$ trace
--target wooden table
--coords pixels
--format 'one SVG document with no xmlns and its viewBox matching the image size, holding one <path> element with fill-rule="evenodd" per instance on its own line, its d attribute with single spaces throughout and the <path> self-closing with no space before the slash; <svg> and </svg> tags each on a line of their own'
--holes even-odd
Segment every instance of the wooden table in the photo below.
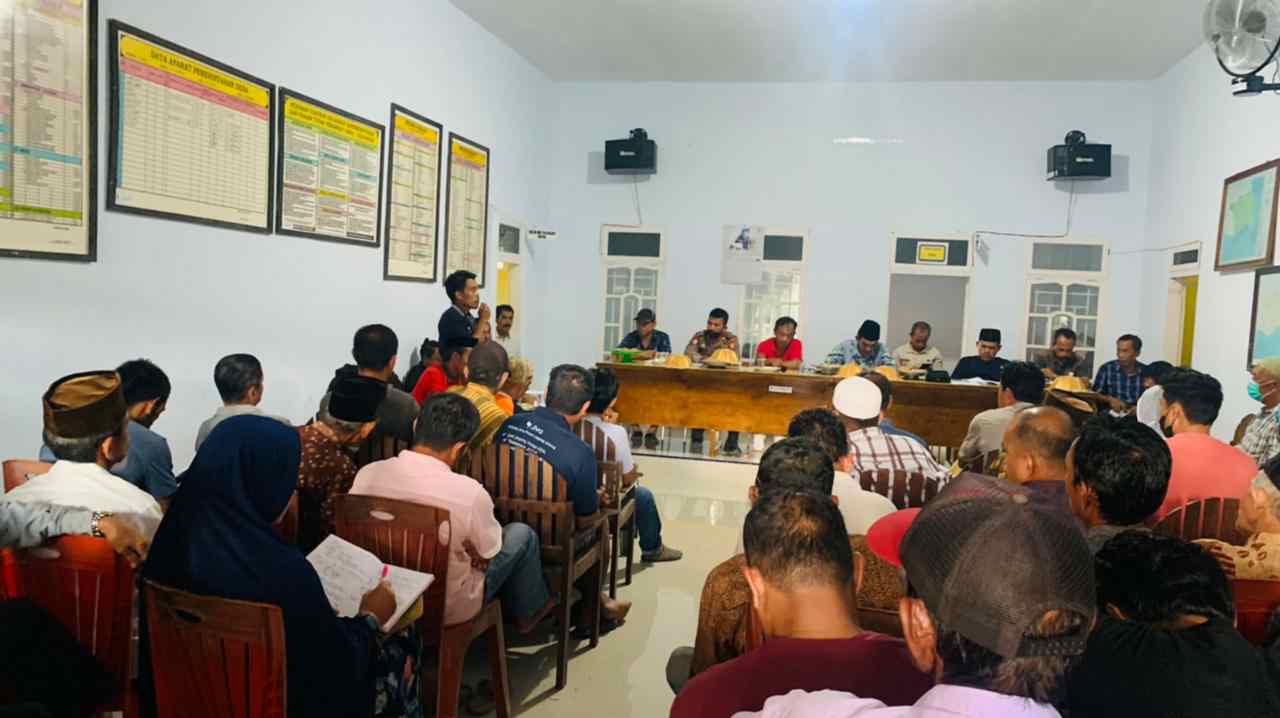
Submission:
<svg viewBox="0 0 1280 718">
<path fill-rule="evenodd" d="M 618 378 L 621 389 L 616 407 L 622 423 L 695 428 L 785 436 L 792 416 L 805 409 L 817 407 L 831 408 L 831 396 L 838 377 L 794 372 L 768 373 L 734 369 L 677 369 L 660 366 L 609 362 L 598 365 L 610 368 Z M 997 407 L 997 387 L 901 381 L 893 383 L 894 405 L 889 416 L 898 427 L 923 437 L 932 446 L 959 448 L 974 414 Z"/>
</svg>

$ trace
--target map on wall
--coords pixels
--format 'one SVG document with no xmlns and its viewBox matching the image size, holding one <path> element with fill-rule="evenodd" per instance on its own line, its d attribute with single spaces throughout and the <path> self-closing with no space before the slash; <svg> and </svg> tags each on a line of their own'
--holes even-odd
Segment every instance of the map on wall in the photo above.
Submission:
<svg viewBox="0 0 1280 718">
<path fill-rule="evenodd" d="M 97 25 L 96 1 L 91 0 L 0 0 L 0 255 L 93 261 L 96 256 L 96 79 L 95 56 Z"/>
<path fill-rule="evenodd" d="M 1217 270 L 1246 269 L 1270 265 L 1274 244 L 1276 209 L 1277 169 L 1280 163 L 1274 161 L 1244 171 L 1224 180 L 1216 263 Z"/>
<path fill-rule="evenodd" d="M 1280 268 L 1271 268 L 1256 271 L 1248 364 L 1251 368 L 1257 361 L 1270 356 L 1280 356 Z"/>
</svg>

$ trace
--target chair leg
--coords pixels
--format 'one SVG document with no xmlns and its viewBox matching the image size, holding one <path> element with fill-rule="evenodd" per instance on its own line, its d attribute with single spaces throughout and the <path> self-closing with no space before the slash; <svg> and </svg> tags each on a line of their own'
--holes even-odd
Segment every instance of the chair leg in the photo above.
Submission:
<svg viewBox="0 0 1280 718">
<path fill-rule="evenodd" d="M 505 641 L 503 621 L 500 616 L 488 633 L 491 675 L 491 681 L 494 691 L 496 715 L 500 718 L 508 718 L 512 715 L 510 699 L 508 671 L 505 653 Z"/>
<path fill-rule="evenodd" d="M 439 653 L 436 718 L 456 718 L 459 714 L 459 702 L 463 668 L 466 652 L 466 645 L 450 638 L 447 634 L 442 637 Z"/>
<path fill-rule="evenodd" d="M 562 690 L 567 683 L 568 646 L 569 646 L 572 597 L 572 560 L 562 567 L 563 578 L 560 587 L 561 591 L 560 624 L 558 629 L 557 648 L 556 690 Z"/>
<path fill-rule="evenodd" d="M 636 515 L 633 511 L 628 521 L 626 548 L 625 580 L 624 585 L 630 586 L 632 583 L 632 570 L 636 537 Z"/>
<path fill-rule="evenodd" d="M 591 625 L 589 647 L 594 648 L 598 646 L 601 632 L 601 622 L 603 603 L 600 591 L 596 590 L 592 592 L 593 602 L 587 606 L 591 612 L 589 618 Z M 590 573 L 592 586 L 600 586 L 606 569 L 607 559 L 604 552 L 607 548 L 611 553 L 613 548 L 605 545 L 608 540 L 607 527 L 602 526 L 600 533 L 600 544 L 597 548 L 597 560 Z"/>
<path fill-rule="evenodd" d="M 621 521 L 614 517 L 610 523 L 612 543 L 611 541 L 609 560 L 609 591 L 611 599 L 616 599 L 617 595 L 618 565 L 618 558 L 622 549 L 619 539 L 622 529 Z"/>
</svg>

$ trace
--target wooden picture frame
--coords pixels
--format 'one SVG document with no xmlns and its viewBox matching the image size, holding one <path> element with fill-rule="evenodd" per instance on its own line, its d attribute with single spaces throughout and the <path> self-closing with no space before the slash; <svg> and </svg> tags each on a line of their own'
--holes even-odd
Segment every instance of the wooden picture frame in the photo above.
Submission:
<svg viewBox="0 0 1280 718">
<path fill-rule="evenodd" d="M 1250 369 L 1259 361 L 1269 356 L 1280 355 L 1280 267 L 1269 267 L 1256 270 L 1253 293 L 1248 351 L 1246 369 Z M 1265 311 L 1268 306 L 1276 306 L 1276 316 L 1263 316 L 1263 327 L 1271 326 L 1278 327 L 1274 333 L 1277 337 L 1264 343 L 1258 341 L 1259 317 L 1260 308 Z M 1261 302 L 1268 295 L 1274 295 L 1275 301 Z"/>
<path fill-rule="evenodd" d="M 1255 269 L 1272 266 L 1274 257 L 1277 205 L 1280 201 L 1280 159 L 1276 159 L 1245 170 L 1225 179 L 1223 185 L 1216 248 L 1215 271 L 1226 272 Z M 1247 181 L 1254 189 L 1254 200 L 1265 203 L 1257 210 L 1266 218 L 1265 237 L 1261 228 L 1254 231 L 1248 247 L 1227 246 L 1227 239 L 1224 234 L 1227 228 L 1227 215 L 1229 208 L 1229 199 L 1233 192 L 1237 192 Z M 1236 246 L 1240 239 L 1231 244 Z"/>
</svg>

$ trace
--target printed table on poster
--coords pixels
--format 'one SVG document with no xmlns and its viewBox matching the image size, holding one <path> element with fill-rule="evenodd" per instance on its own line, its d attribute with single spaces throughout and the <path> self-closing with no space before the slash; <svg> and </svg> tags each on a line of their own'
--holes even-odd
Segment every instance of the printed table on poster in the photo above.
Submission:
<svg viewBox="0 0 1280 718">
<path fill-rule="evenodd" d="M 439 165 L 441 153 L 442 126 L 393 102 L 391 106 L 387 211 L 387 240 L 385 250 L 384 279 L 431 282 L 436 280 L 435 262 L 438 237 L 437 213 L 439 190 Z"/>
<path fill-rule="evenodd" d="M 456 270 L 466 270 L 476 274 L 481 287 L 485 282 L 485 267 L 487 232 L 487 216 L 490 154 L 488 148 L 450 132 L 448 173 L 449 181 L 448 188 L 449 194 L 446 212 L 445 261 L 444 273 L 446 277 Z"/>
</svg>

